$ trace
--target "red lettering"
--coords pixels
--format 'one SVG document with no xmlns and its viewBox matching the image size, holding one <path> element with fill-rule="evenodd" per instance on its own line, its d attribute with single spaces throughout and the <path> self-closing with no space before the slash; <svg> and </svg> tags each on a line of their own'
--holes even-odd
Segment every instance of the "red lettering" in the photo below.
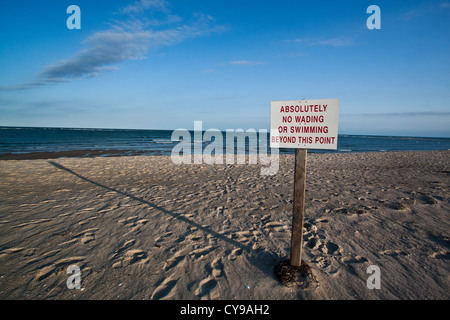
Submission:
<svg viewBox="0 0 450 320">
<path fill-rule="evenodd" d="M 315 143 L 318 144 L 334 144 L 335 137 L 316 137 L 315 139 Z"/>
<path fill-rule="evenodd" d="M 285 123 L 287 122 L 290 123 L 292 122 L 292 116 L 283 116 L 282 118 L 282 122 Z"/>
</svg>

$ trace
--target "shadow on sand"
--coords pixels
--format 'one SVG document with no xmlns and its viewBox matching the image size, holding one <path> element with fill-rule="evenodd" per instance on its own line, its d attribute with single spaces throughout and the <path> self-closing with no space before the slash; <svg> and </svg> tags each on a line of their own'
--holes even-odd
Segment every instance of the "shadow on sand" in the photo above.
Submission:
<svg viewBox="0 0 450 320">
<path fill-rule="evenodd" d="M 255 266 L 262 271 L 273 278 L 274 278 L 272 270 L 273 266 L 279 258 L 275 253 L 260 249 L 254 250 L 249 246 L 232 239 L 212 230 L 209 228 L 199 224 L 184 216 L 183 213 L 175 213 L 162 207 L 138 197 L 102 184 L 85 177 L 60 164 L 53 161 L 48 161 L 48 163 L 59 169 L 63 170 L 83 180 L 100 187 L 141 203 L 147 205 L 152 208 L 160 211 L 180 221 L 197 228 L 203 232 L 212 236 L 219 240 L 227 243 L 247 253 L 248 260 Z"/>
</svg>

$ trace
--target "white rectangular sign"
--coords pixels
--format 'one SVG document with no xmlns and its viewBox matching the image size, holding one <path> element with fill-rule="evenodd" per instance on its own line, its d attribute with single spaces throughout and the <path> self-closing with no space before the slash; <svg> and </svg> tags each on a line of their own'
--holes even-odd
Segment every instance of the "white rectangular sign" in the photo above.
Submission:
<svg viewBox="0 0 450 320">
<path fill-rule="evenodd" d="M 338 125 L 339 103 L 339 99 L 321 99 L 318 100 L 271 101 L 271 108 L 270 147 L 275 148 L 294 148 L 317 149 L 337 149 Z"/>
</svg>

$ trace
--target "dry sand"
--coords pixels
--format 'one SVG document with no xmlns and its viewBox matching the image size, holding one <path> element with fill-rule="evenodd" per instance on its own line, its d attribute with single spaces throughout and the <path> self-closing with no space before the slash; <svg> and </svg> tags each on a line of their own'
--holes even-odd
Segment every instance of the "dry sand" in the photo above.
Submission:
<svg viewBox="0 0 450 320">
<path fill-rule="evenodd" d="M 176 165 L 166 156 L 147 157 L 67 158 L 48 160 L 17 160 L 0 161 L 0 299 L 317 299 L 450 299 L 449 259 L 449 151 L 430 152 L 394 152 L 339 154 L 308 154 L 308 161 L 303 260 L 310 265 L 318 283 L 307 288 L 287 287 L 277 281 L 271 272 L 277 261 L 289 257 L 292 204 L 294 155 L 280 155 L 280 170 L 275 176 L 260 176 L 258 165 Z M 77 265 L 81 270 L 81 290 L 66 288 L 68 265 Z M 381 289 L 367 289 L 366 281 L 370 275 L 365 271 L 370 265 L 379 266 L 381 273 Z"/>
</svg>

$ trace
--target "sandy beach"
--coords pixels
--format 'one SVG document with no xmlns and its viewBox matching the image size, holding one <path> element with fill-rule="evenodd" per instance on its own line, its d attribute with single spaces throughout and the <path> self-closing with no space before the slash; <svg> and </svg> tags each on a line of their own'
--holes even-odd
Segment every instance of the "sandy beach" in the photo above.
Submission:
<svg viewBox="0 0 450 320">
<path fill-rule="evenodd" d="M 449 187 L 450 151 L 386 152 L 368 153 L 308 154 L 303 260 L 310 266 L 317 282 L 306 288 L 288 287 L 277 281 L 273 274 L 273 268 L 278 261 L 289 257 L 292 208 L 294 155 L 280 155 L 280 170 L 274 176 L 260 176 L 260 165 L 239 164 L 231 165 L 175 165 L 168 156 L 138 156 L 20 160 L 0 160 L 0 299 L 243 299 L 295 300 L 301 299 L 450 299 L 450 218 Z M 66 282 L 70 275 L 66 269 L 71 265 L 79 266 L 81 273 L 81 289 L 68 289 Z M 369 276 L 367 269 L 371 264 L 380 268 L 381 289 L 369 289 L 366 282 Z"/>
</svg>

